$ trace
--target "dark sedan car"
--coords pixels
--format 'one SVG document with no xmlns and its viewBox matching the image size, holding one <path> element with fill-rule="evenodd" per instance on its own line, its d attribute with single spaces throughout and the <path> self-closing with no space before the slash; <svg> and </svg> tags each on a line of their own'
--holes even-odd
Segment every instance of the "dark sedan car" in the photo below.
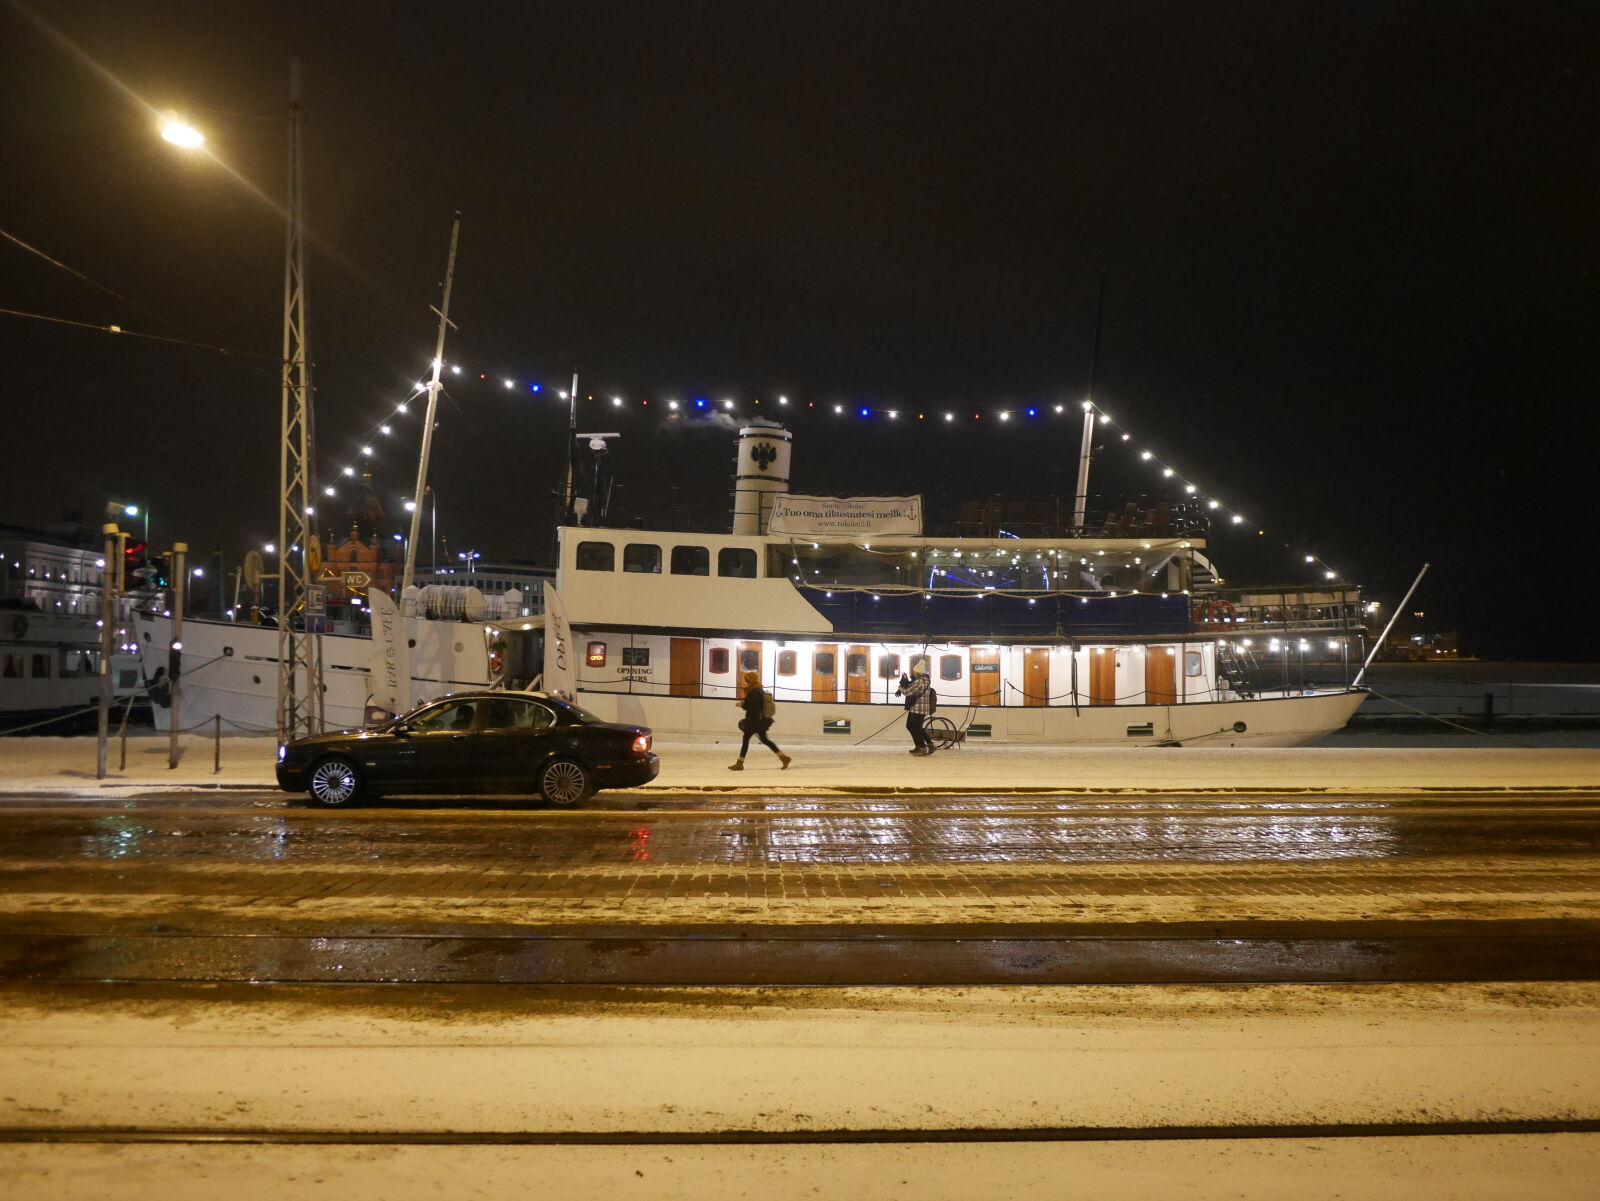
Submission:
<svg viewBox="0 0 1600 1201">
<path fill-rule="evenodd" d="M 387 794 L 540 794 L 553 805 L 575 805 L 599 789 L 645 784 L 659 773 L 659 758 L 650 751 L 652 736 L 650 729 L 604 722 L 578 706 L 543 693 L 490 691 L 450 695 L 382 725 L 298 739 L 278 748 L 277 783 L 286 791 L 307 791 L 315 806 L 344 807 Z"/>
</svg>

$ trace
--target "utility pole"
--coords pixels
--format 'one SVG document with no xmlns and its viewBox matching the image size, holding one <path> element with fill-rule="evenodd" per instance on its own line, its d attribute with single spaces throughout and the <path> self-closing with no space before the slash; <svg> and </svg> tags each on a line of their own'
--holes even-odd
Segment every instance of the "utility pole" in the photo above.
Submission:
<svg viewBox="0 0 1600 1201">
<path fill-rule="evenodd" d="M 167 671 L 171 702 L 171 719 L 169 737 L 169 770 L 178 767 L 180 716 L 181 637 L 186 599 L 186 563 L 187 543 L 176 541 L 170 554 L 170 563 L 173 574 L 173 613 L 171 623 L 171 638 Z"/>
<path fill-rule="evenodd" d="M 97 737 L 97 779 L 105 779 L 107 772 L 107 747 L 112 689 L 111 665 L 116 598 L 120 590 L 118 585 L 122 564 L 121 542 L 124 537 L 116 523 L 106 523 L 101 527 L 104 537 L 101 608 L 101 631 L 99 665 L 100 679 Z"/>
<path fill-rule="evenodd" d="M 278 735 L 280 742 L 320 732 L 321 682 L 318 635 L 294 628 L 294 618 L 308 581 L 307 558 L 310 552 L 308 512 L 314 491 L 311 436 L 313 399 L 309 349 L 306 337 L 307 286 L 305 277 L 303 130 L 305 112 L 301 101 L 299 61 L 292 60 L 290 78 L 288 173 L 281 401 L 280 496 L 278 520 L 277 622 L 278 626 Z"/>
</svg>

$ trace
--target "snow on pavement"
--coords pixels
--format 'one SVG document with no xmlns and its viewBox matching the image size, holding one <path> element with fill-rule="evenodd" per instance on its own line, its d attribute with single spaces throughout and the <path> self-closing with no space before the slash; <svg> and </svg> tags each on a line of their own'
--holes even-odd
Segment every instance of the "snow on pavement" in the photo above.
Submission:
<svg viewBox="0 0 1600 1201">
<path fill-rule="evenodd" d="M 976 742 L 923 759 L 910 756 L 900 740 L 853 746 L 830 741 L 784 740 L 794 763 L 786 772 L 766 750 L 751 754 L 741 775 L 726 770 L 736 755 L 736 741 L 720 743 L 665 737 L 655 741 L 663 770 L 649 791 L 722 789 L 771 794 L 842 790 L 1110 790 L 1114 791 L 1303 790 L 1342 792 L 1405 792 L 1440 789 L 1566 789 L 1600 787 L 1600 747 L 1525 748 L 1493 743 L 1446 747 L 1352 747 L 1329 745 L 1297 748 L 1147 747 L 1077 749 Z M 179 765 L 170 770 L 165 736 L 129 738 L 125 770 L 115 741 L 108 749 L 108 777 L 97 781 L 94 738 L 0 738 L 0 793 L 103 793 L 105 789 L 134 792 L 191 787 L 274 787 L 275 740 L 256 737 L 222 738 L 220 771 L 214 769 L 215 744 L 209 737 L 190 735 L 181 738 Z"/>
</svg>

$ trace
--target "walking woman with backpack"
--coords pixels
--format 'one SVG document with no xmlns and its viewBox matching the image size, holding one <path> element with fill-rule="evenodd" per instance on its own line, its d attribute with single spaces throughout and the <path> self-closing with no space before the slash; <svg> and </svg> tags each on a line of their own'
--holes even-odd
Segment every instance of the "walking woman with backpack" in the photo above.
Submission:
<svg viewBox="0 0 1600 1201">
<path fill-rule="evenodd" d="M 783 753 L 767 736 L 775 715 L 775 701 L 761 686 L 758 672 L 748 671 L 741 676 L 747 688 L 744 697 L 737 702 L 743 710 L 744 716 L 737 725 L 743 735 L 739 757 L 729 770 L 742 771 L 752 735 L 779 757 L 781 769 L 787 769 L 791 762 L 791 757 Z"/>
</svg>

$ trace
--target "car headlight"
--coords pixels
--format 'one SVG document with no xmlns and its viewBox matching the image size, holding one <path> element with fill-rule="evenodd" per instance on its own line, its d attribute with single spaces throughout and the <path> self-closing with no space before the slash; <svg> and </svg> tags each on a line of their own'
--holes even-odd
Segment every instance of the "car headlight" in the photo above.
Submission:
<svg viewBox="0 0 1600 1201">
<path fill-rule="evenodd" d="M 286 757 L 287 751 L 287 746 L 284 744 L 280 744 L 278 748 L 278 759 L 281 763 Z"/>
</svg>

